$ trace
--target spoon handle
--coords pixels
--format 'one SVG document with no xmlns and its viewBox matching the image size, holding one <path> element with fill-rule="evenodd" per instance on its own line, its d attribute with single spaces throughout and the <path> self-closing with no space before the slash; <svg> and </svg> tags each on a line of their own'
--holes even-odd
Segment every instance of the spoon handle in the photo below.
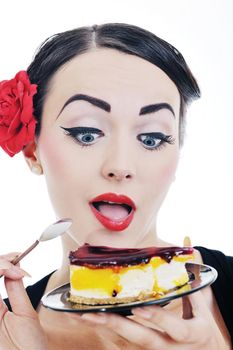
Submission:
<svg viewBox="0 0 233 350">
<path fill-rule="evenodd" d="M 14 266 L 15 265 L 20 261 L 30 252 L 39 244 L 39 240 L 36 240 L 31 246 L 22 253 L 14 258 L 11 262 Z"/>
</svg>

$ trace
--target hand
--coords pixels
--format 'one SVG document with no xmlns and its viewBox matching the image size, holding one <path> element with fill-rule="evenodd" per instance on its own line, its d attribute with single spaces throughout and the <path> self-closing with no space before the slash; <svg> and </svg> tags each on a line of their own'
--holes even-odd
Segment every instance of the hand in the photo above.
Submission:
<svg viewBox="0 0 233 350">
<path fill-rule="evenodd" d="M 83 314 L 82 319 L 99 324 L 105 325 L 120 336 L 129 341 L 130 343 L 140 347 L 145 350 L 221 350 L 228 349 L 225 341 L 212 315 L 207 306 L 204 298 L 200 292 L 196 292 L 185 299 L 183 310 L 183 319 L 172 312 L 165 309 L 159 306 L 148 306 L 141 308 L 132 309 L 133 314 L 148 324 L 150 322 L 151 326 L 142 325 L 139 321 L 127 318 L 114 314 L 101 313 L 95 314 Z"/>
<path fill-rule="evenodd" d="M 12 253 L 4 256 L 0 256 L 0 275 L 5 275 L 5 284 L 9 299 L 12 309 L 11 313 L 0 296 L 0 350 L 23 350 L 27 349 L 40 350 L 47 350 L 47 340 L 39 321 L 37 313 L 33 308 L 25 290 L 23 285 L 22 278 L 28 274 L 18 266 L 14 266 L 10 262 L 12 259 Z"/>
</svg>

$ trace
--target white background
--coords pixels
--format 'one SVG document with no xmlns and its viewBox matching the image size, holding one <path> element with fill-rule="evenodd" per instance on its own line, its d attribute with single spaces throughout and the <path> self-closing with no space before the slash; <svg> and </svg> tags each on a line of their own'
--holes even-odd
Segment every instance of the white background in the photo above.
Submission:
<svg viewBox="0 0 233 350">
<path fill-rule="evenodd" d="M 55 33 L 79 26 L 97 24 L 107 22 L 126 22 L 144 27 L 170 42 L 181 51 L 198 81 L 202 91 L 202 98 L 191 107 L 188 117 L 187 133 L 176 180 L 162 209 L 159 218 L 158 232 L 162 238 L 178 245 L 182 245 L 184 235 L 190 235 L 193 245 L 202 245 L 221 250 L 233 256 L 232 236 L 233 232 L 233 207 L 232 203 L 233 193 L 233 140 L 232 136 L 233 130 L 232 113 L 233 88 L 232 84 L 233 76 L 233 4 L 231 0 L 170 0 L 123 0 L 114 1 L 108 0 L 88 1 L 37 1 L 15 0 L 1 3 L 0 37 L 1 41 L 0 64 L 0 79 L 11 79 L 17 71 L 27 68 L 36 49 L 44 39 Z M 47 226 L 56 220 L 49 202 L 43 177 L 38 177 L 30 173 L 21 154 L 11 159 L 0 149 L 0 254 L 11 251 L 21 251 L 33 242 Z M 33 276 L 25 284 L 32 283 L 58 266 L 61 256 L 59 240 L 43 243 L 20 264 Z"/>
</svg>

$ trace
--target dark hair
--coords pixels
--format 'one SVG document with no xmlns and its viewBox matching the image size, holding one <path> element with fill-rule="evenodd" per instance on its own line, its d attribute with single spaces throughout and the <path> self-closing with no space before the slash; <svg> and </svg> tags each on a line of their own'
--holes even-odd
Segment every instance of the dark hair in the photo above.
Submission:
<svg viewBox="0 0 233 350">
<path fill-rule="evenodd" d="M 40 132 L 40 124 L 44 100 L 49 88 L 49 82 L 59 68 L 73 58 L 94 48 L 109 48 L 140 57 L 148 61 L 157 66 L 165 72 L 175 84 L 180 94 L 181 99 L 180 110 L 180 142 L 182 143 L 185 121 L 185 114 L 187 106 L 191 101 L 200 97 L 200 90 L 196 81 L 184 59 L 180 52 L 170 44 L 148 31 L 136 26 L 119 23 L 110 23 L 101 25 L 94 25 L 91 27 L 82 27 L 68 31 L 56 34 L 45 40 L 40 47 L 27 71 L 31 82 L 38 85 L 38 91 L 34 98 L 34 113 L 38 122 L 36 132 L 37 137 Z"/>
</svg>

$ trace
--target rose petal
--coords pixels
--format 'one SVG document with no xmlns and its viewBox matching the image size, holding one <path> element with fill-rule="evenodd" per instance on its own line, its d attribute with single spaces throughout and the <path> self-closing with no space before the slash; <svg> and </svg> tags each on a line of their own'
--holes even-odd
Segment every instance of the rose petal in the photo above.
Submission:
<svg viewBox="0 0 233 350">
<path fill-rule="evenodd" d="M 0 145 L 6 141 L 9 137 L 8 131 L 8 127 L 7 127 L 3 125 L 1 125 L 0 128 Z"/>
<path fill-rule="evenodd" d="M 7 80 L 0 82 L 0 146 L 11 156 L 21 151 L 26 144 L 34 139 L 35 132 L 36 120 L 33 114 L 33 97 L 37 91 L 37 84 L 31 84 L 26 71 L 21 71 L 16 74 L 15 78 L 7 81 Z"/>
</svg>

